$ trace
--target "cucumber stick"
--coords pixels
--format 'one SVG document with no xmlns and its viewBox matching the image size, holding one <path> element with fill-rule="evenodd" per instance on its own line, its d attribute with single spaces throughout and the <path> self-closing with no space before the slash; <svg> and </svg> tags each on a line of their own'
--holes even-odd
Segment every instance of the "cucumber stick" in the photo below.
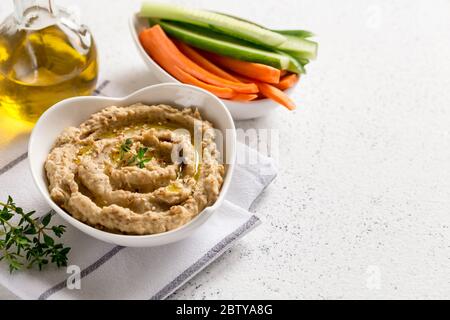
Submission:
<svg viewBox="0 0 450 320">
<path fill-rule="evenodd" d="M 231 57 L 240 60 L 265 64 L 283 70 L 288 70 L 297 73 L 302 73 L 303 67 L 294 59 L 287 54 L 267 51 L 263 49 L 255 47 L 248 43 L 220 34 L 214 32 L 207 29 L 191 25 L 168 21 L 154 19 L 150 19 L 150 25 L 158 24 L 171 36 L 193 46 L 204 50 Z"/>
<path fill-rule="evenodd" d="M 298 37 L 304 39 L 310 38 L 315 36 L 315 34 L 309 31 L 305 30 L 271 30 L 274 32 L 280 33 L 280 34 L 293 36 Z"/>
<path fill-rule="evenodd" d="M 281 34 L 286 37 L 286 41 L 276 47 L 268 47 L 271 49 L 276 49 L 280 50 L 285 51 L 291 55 L 298 60 L 301 59 L 316 59 L 317 55 L 318 47 L 317 43 L 306 39 L 315 36 L 312 32 L 305 30 L 271 30 L 253 22 L 242 18 L 227 14 L 217 12 L 213 12 L 216 14 L 234 19 L 248 23 L 260 28 L 265 29 L 269 31 Z"/>
<path fill-rule="evenodd" d="M 188 23 L 207 28 L 241 39 L 264 46 L 271 47 L 276 47 L 287 41 L 284 35 L 274 32 L 251 23 L 224 15 L 208 11 L 187 8 L 176 5 L 148 1 L 142 4 L 140 16 L 150 18 L 164 19 Z"/>
<path fill-rule="evenodd" d="M 315 34 L 309 31 L 305 30 L 280 30 L 268 29 L 261 25 L 243 18 L 228 14 L 219 12 L 211 11 L 218 14 L 236 19 L 242 21 L 255 25 L 259 27 L 267 30 L 284 35 L 289 35 L 299 37 L 305 39 L 316 36 L 315 35 Z"/>
<path fill-rule="evenodd" d="M 304 65 L 300 60 L 289 54 L 285 52 L 279 51 L 277 51 L 277 53 L 284 56 L 289 59 L 289 64 L 286 70 L 297 73 L 300 74 L 298 73 L 306 74 L 306 69 L 305 71 Z"/>
<path fill-rule="evenodd" d="M 286 35 L 288 41 L 279 46 L 278 49 L 286 52 L 291 54 L 296 57 L 310 59 L 316 59 L 317 55 L 318 48 L 318 44 L 316 42 L 300 38 L 300 37 L 290 35 Z"/>
</svg>

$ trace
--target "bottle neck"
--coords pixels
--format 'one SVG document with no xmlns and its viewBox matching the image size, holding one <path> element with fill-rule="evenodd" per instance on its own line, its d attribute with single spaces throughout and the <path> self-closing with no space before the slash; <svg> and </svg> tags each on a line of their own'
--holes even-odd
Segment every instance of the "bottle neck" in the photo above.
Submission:
<svg viewBox="0 0 450 320">
<path fill-rule="evenodd" d="M 45 21 L 49 24 L 57 14 L 57 10 L 52 0 L 14 0 L 15 12 L 15 16 L 17 21 L 22 25 L 26 27 L 30 27 L 40 25 Z"/>
</svg>

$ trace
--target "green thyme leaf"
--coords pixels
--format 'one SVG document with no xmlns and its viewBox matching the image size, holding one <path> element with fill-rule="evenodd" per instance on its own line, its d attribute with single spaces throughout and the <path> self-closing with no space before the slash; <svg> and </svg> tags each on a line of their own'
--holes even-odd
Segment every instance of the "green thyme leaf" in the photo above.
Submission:
<svg viewBox="0 0 450 320">
<path fill-rule="evenodd" d="M 51 214 L 48 214 L 43 218 L 42 223 L 45 228 L 50 222 L 51 218 Z"/>
<path fill-rule="evenodd" d="M 140 168 L 142 169 L 145 168 L 145 164 L 149 162 L 153 158 L 146 158 L 145 156 L 148 151 L 148 148 L 146 147 L 139 149 L 137 155 L 137 160 L 136 158 L 137 163 L 136 165 Z"/>
<path fill-rule="evenodd" d="M 123 159 L 126 153 L 130 152 L 132 144 L 133 144 L 132 140 L 128 138 L 128 139 L 125 140 L 120 147 L 119 153 L 120 151 L 120 160 L 124 160 Z"/>
</svg>

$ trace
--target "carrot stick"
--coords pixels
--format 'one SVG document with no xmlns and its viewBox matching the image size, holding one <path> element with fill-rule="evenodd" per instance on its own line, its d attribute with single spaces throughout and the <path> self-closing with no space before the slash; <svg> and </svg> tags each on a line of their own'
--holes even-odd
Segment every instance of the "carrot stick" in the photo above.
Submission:
<svg viewBox="0 0 450 320">
<path fill-rule="evenodd" d="M 274 84 L 274 86 L 283 91 L 290 88 L 295 85 L 298 81 L 299 80 L 299 76 L 296 74 L 289 74 L 291 75 L 287 75 L 281 78 L 280 82 L 278 84 Z"/>
<path fill-rule="evenodd" d="M 272 85 L 265 83 L 257 83 L 258 87 L 261 93 L 268 98 L 269 98 L 284 106 L 289 110 L 295 110 L 296 108 L 295 104 L 294 103 L 284 92 Z"/>
<path fill-rule="evenodd" d="M 158 24 L 149 29 L 148 36 L 153 36 L 158 41 L 158 45 L 162 47 L 167 54 L 171 56 L 173 60 L 179 68 L 197 78 L 200 80 L 217 86 L 229 88 L 242 93 L 255 93 L 259 91 L 255 84 L 245 84 L 228 80 L 220 77 L 204 69 L 195 63 L 183 54 L 167 36 L 163 30 Z"/>
<path fill-rule="evenodd" d="M 258 63 L 254 63 L 245 61 L 238 60 L 208 52 L 205 52 L 206 57 L 225 68 L 226 68 L 246 77 L 268 83 L 277 83 L 280 81 L 280 77 L 281 71 L 273 67 Z"/>
<path fill-rule="evenodd" d="M 286 107 L 287 109 L 292 110 L 296 109 L 295 103 L 282 91 L 273 85 L 257 81 L 254 83 L 256 83 L 260 91 L 257 99 L 263 98 L 267 98 L 271 99 L 280 104 Z M 254 81 L 247 78 L 243 77 L 239 75 L 233 74 L 234 77 L 243 82 Z"/>
<path fill-rule="evenodd" d="M 258 81 L 253 80 L 238 74 L 234 73 L 231 75 L 240 81 L 244 83 L 248 83 L 254 81 L 256 83 L 258 83 Z"/>
<path fill-rule="evenodd" d="M 184 43 L 180 41 L 172 39 L 181 52 L 185 54 L 189 58 L 200 66 L 206 70 L 223 78 L 234 82 L 238 82 L 240 81 L 229 73 L 217 66 L 211 62 L 192 47 L 191 47 Z"/>
<path fill-rule="evenodd" d="M 247 94 L 239 93 L 229 99 L 230 100 L 235 101 L 248 102 L 254 100 L 258 98 L 258 94 Z"/>
<path fill-rule="evenodd" d="M 224 88 L 216 86 L 203 82 L 200 80 L 187 73 L 180 68 L 178 66 L 174 65 L 173 75 L 178 79 L 184 83 L 193 85 L 204 89 L 212 93 L 220 98 L 228 99 L 236 96 L 236 92 L 229 88 Z"/>
<path fill-rule="evenodd" d="M 145 50 L 160 66 L 177 79 L 182 82 L 200 87 L 212 93 L 221 98 L 230 98 L 236 95 L 235 91 L 229 88 L 218 87 L 204 82 L 194 77 L 177 66 L 171 55 L 169 55 L 165 49 L 161 46 L 159 41 L 153 37 L 151 29 L 146 29 L 139 34 L 139 38 Z"/>
<path fill-rule="evenodd" d="M 172 40 L 180 50 L 183 53 L 189 58 L 202 67 L 210 72 L 229 80 L 236 82 L 242 82 L 226 71 L 217 66 L 211 62 L 206 58 L 199 53 L 196 49 L 180 41 L 172 39 Z M 246 102 L 254 100 L 258 98 L 258 94 L 253 94 L 238 93 L 229 100 L 236 101 Z M 253 83 L 247 81 L 244 83 Z"/>
<path fill-rule="evenodd" d="M 226 71 L 217 66 L 211 62 L 203 56 L 194 48 L 180 41 L 172 39 L 172 40 L 182 53 L 183 53 L 189 58 L 200 66 L 209 71 L 223 78 L 236 82 L 241 82 L 235 77 Z M 258 94 L 253 94 L 238 93 L 229 100 L 235 101 L 248 102 L 254 100 L 258 98 Z M 252 83 L 250 82 L 244 82 L 247 83 Z"/>
<path fill-rule="evenodd" d="M 286 70 L 281 70 L 280 75 L 281 77 L 285 77 L 283 76 L 287 75 L 288 71 Z"/>
</svg>

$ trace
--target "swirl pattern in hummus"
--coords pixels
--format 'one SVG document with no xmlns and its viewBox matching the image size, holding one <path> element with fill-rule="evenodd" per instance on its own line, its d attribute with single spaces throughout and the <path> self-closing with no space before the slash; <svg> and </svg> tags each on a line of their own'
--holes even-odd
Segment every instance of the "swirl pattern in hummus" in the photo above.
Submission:
<svg viewBox="0 0 450 320">
<path fill-rule="evenodd" d="M 126 107 L 111 106 L 93 115 L 77 128 L 73 127 L 67 128 L 58 138 L 45 164 L 51 198 L 61 207 L 78 220 L 105 231 L 139 235 L 160 233 L 174 229 L 187 223 L 206 207 L 211 205 L 217 200 L 223 180 L 224 166 L 219 162 L 220 154 L 214 140 L 215 136 L 211 123 L 202 119 L 198 111 L 189 108 L 181 110 L 165 105 L 149 105 L 137 104 Z M 200 130 L 201 143 L 193 144 L 194 125 Z M 185 161 L 179 161 L 173 156 L 178 154 Z"/>
</svg>

